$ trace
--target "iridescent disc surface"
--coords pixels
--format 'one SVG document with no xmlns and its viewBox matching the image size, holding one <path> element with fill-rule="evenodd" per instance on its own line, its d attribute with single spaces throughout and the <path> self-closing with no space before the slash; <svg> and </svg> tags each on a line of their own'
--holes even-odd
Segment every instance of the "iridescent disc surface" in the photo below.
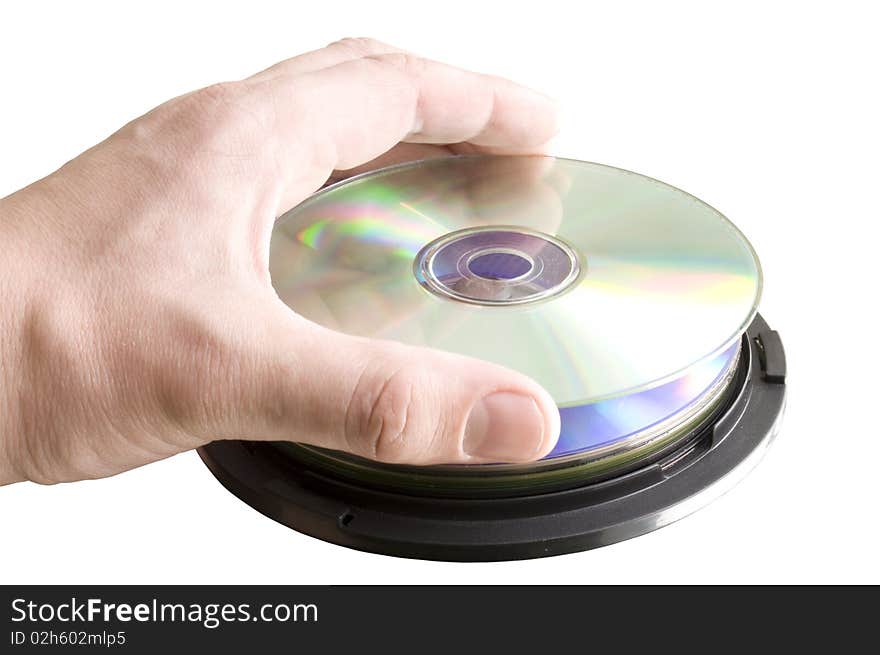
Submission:
<svg viewBox="0 0 880 655">
<path fill-rule="evenodd" d="M 717 401 L 719 393 L 724 389 L 738 358 L 739 343 L 727 348 L 724 352 L 691 368 L 686 375 L 652 388 L 587 404 L 560 408 L 560 435 L 556 447 L 545 458 L 552 459 L 588 453 L 595 459 L 608 456 L 619 447 L 630 450 L 662 437 L 682 425 L 686 425 L 711 403 Z"/>
<path fill-rule="evenodd" d="M 277 224 L 271 243 L 270 269 L 274 287 L 285 302 L 302 316 L 342 332 L 443 349 L 495 362 L 526 373 L 545 387 L 562 408 L 586 405 L 651 389 L 678 379 L 723 355 L 753 319 L 762 287 L 758 259 L 743 235 L 720 213 L 694 197 L 648 177 L 602 165 L 548 157 L 507 157 L 473 156 L 436 159 L 380 170 L 325 189 L 284 215 Z"/>
</svg>

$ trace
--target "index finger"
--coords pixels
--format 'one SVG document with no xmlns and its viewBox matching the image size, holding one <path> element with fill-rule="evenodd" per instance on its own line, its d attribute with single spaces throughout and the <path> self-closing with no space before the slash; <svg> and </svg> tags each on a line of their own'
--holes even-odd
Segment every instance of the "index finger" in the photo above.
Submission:
<svg viewBox="0 0 880 655">
<path fill-rule="evenodd" d="M 401 52 L 365 56 L 301 74 L 283 74 L 246 81 L 249 91 L 274 108 L 273 139 L 278 146 L 279 163 L 287 179 L 282 204 L 291 205 L 321 185 L 334 169 L 347 169 L 366 163 L 392 148 L 397 142 L 458 144 L 466 142 L 479 149 L 499 153 L 536 153 L 557 131 L 555 104 L 546 96 L 499 77 L 470 72 Z"/>
</svg>

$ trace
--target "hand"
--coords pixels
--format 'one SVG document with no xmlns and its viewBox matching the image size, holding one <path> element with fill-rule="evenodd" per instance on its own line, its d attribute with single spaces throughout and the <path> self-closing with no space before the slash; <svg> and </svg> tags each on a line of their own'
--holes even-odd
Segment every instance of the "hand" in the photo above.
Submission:
<svg viewBox="0 0 880 655">
<path fill-rule="evenodd" d="M 333 177 L 407 159 L 461 152 L 534 153 L 556 133 L 553 107 L 544 97 L 502 79 L 470 73 L 419 58 L 371 40 L 346 40 L 280 63 L 243 81 L 219 84 L 173 99 L 134 121 L 44 179 L 0 201 L 0 300 L 0 484 L 27 479 L 47 483 L 108 476 L 219 439 L 290 440 L 343 450 L 383 461 L 419 464 L 533 460 L 551 451 L 559 431 L 558 412 L 547 393 L 524 375 L 487 363 L 447 353 L 339 334 L 298 317 L 274 294 L 268 272 L 268 243 L 274 219 Z"/>
</svg>

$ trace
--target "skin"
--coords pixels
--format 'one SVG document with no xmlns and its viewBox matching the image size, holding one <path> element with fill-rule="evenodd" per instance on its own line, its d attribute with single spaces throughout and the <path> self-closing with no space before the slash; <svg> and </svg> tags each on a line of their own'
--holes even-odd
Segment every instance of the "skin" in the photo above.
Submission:
<svg viewBox="0 0 880 655">
<path fill-rule="evenodd" d="M 404 160 L 466 152 L 537 153 L 556 132 L 554 105 L 546 97 L 502 79 L 458 70 L 367 39 L 348 39 L 277 64 L 245 80 L 214 85 L 169 101 L 137 119 L 47 177 L 0 201 L 0 299 L 0 485 L 26 480 L 51 483 L 108 476 L 220 439 L 291 440 L 339 449 L 382 461 L 419 464 L 533 460 L 548 454 L 558 437 L 559 417 L 553 401 L 539 385 L 514 371 L 453 354 L 343 335 L 302 319 L 275 295 L 268 273 L 268 243 L 275 218 L 330 180 Z"/>
</svg>

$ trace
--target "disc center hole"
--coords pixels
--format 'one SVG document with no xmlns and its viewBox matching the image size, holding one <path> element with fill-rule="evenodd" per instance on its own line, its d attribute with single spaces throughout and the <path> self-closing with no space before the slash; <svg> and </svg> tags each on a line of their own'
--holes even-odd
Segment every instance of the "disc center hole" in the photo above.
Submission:
<svg viewBox="0 0 880 655">
<path fill-rule="evenodd" d="M 533 261 L 527 255 L 510 250 L 493 249 L 493 250 L 478 252 L 468 260 L 467 267 L 471 274 L 483 279 L 497 281 L 516 280 L 526 275 L 533 269 Z"/>
</svg>

